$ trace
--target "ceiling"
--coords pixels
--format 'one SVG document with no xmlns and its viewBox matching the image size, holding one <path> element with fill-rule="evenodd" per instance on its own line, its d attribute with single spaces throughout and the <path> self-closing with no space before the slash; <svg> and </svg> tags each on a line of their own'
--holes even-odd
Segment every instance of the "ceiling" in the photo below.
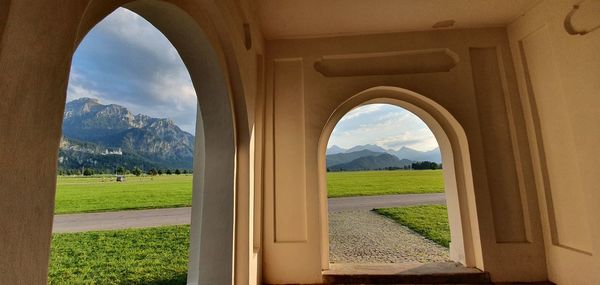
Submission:
<svg viewBox="0 0 600 285">
<path fill-rule="evenodd" d="M 432 26 L 438 22 L 448 20 L 455 20 L 454 28 L 465 28 L 503 26 L 511 22 L 540 2 L 542 0 L 256 0 L 263 33 L 267 39 L 312 37 L 340 35 L 433 30 Z"/>
</svg>

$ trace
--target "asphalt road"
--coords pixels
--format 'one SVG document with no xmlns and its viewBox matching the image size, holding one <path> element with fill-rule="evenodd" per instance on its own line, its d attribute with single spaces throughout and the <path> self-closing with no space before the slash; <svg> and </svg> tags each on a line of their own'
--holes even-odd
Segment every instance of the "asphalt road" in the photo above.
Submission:
<svg viewBox="0 0 600 285">
<path fill-rule="evenodd" d="M 72 232 L 79 232 L 97 230 L 104 230 L 153 227 L 167 225 L 182 225 L 190 223 L 191 209 L 190 207 L 183 208 L 174 208 L 141 210 L 133 210 L 114 212 L 91 213 L 54 215 L 53 230 L 54 233 Z"/>
<path fill-rule="evenodd" d="M 348 197 L 336 198 L 332 198 L 328 199 L 328 206 L 329 212 L 332 212 L 346 210 L 370 210 L 374 208 L 380 208 L 393 207 L 417 205 L 436 204 L 445 204 L 446 202 L 444 193 L 436 193 L 434 194 L 413 194 L 393 195 L 371 196 Z"/>
<path fill-rule="evenodd" d="M 191 208 L 188 207 L 184 208 L 175 208 L 111 212 L 58 215 L 54 216 L 53 233 L 76 232 L 80 232 L 96 230 L 105 230 L 135 228 L 140 228 L 171 225 L 181 225 L 190 223 Z M 347 210 L 369 210 L 375 208 L 395 207 L 402 206 L 433 204 L 445 204 L 445 194 L 442 193 L 438 194 L 416 194 L 394 195 L 375 196 L 332 198 L 328 199 L 329 211 L 333 212 Z"/>
</svg>

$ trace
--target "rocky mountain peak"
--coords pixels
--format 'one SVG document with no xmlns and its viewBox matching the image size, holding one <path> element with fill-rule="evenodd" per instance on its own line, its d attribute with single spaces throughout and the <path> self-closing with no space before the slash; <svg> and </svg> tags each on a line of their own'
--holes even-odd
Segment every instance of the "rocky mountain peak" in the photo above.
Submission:
<svg viewBox="0 0 600 285">
<path fill-rule="evenodd" d="M 65 109 L 65 118 L 69 118 L 73 116 L 92 112 L 97 106 L 101 106 L 98 99 L 84 97 L 82 98 L 76 99 L 67 103 Z"/>
<path fill-rule="evenodd" d="M 66 156 L 66 151 L 71 151 L 68 155 L 73 155 L 73 151 L 82 152 L 81 149 L 88 149 L 87 153 L 96 154 L 97 150 L 116 149 L 122 149 L 124 154 L 135 156 L 136 162 L 140 159 L 148 161 L 144 165 L 156 165 L 185 166 L 185 168 L 191 168 L 193 157 L 194 137 L 177 126 L 173 119 L 155 118 L 142 114 L 133 114 L 126 108 L 117 104 L 103 105 L 97 99 L 89 98 L 80 98 L 66 104 L 63 126 L 63 135 L 65 139 L 86 146 L 68 147 L 64 143 L 61 148 Z"/>
</svg>

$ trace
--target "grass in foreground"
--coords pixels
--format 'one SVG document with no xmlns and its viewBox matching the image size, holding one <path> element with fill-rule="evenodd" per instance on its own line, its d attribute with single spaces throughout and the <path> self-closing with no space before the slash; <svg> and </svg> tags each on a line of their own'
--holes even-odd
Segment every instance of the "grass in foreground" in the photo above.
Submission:
<svg viewBox="0 0 600 285">
<path fill-rule="evenodd" d="M 180 207 L 190 206 L 192 193 L 192 175 L 163 175 L 151 177 L 147 176 L 140 177 L 128 176 L 126 182 L 116 182 L 113 176 L 71 177 L 59 176 L 57 180 L 57 187 L 55 209 L 55 214 L 113 211 L 120 210 Z"/>
<path fill-rule="evenodd" d="M 449 247 L 450 237 L 450 231 L 448 221 L 447 209 L 446 206 L 436 205 L 429 205 L 427 206 L 418 206 L 391 208 L 374 209 L 376 212 L 382 215 L 386 216 L 407 227 L 425 237 L 445 247 Z"/>
<path fill-rule="evenodd" d="M 49 284 L 185 284 L 187 272 L 189 240 L 189 226 L 172 226 L 166 227 L 143 229 L 59 234 L 54 234 L 52 239 L 49 275 Z"/>
<path fill-rule="evenodd" d="M 328 197 L 366 196 L 371 195 L 406 194 L 435 193 L 442 193 L 444 190 L 442 170 L 417 170 L 413 171 L 399 170 L 394 171 L 367 171 L 331 172 L 327 173 L 327 177 Z"/>
</svg>

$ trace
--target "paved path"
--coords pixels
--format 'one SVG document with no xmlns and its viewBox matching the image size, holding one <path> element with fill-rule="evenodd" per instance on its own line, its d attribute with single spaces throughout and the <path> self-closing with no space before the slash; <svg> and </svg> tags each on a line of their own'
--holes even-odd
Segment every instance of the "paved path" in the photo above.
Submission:
<svg viewBox="0 0 600 285">
<path fill-rule="evenodd" d="M 58 215 L 54 216 L 53 232 L 57 233 L 66 232 L 78 232 L 96 230 L 123 229 L 186 224 L 190 223 L 191 208 L 188 207 L 184 208 L 177 208 L 123 211 L 115 212 L 91 213 Z M 329 211 L 333 212 L 347 210 L 370 210 L 374 208 L 378 208 L 427 204 L 445 204 L 445 195 L 441 193 L 439 194 L 417 194 L 395 195 L 373 196 L 355 197 L 335 198 L 328 199 Z"/>
<path fill-rule="evenodd" d="M 434 204 L 445 204 L 446 202 L 444 193 L 435 193 L 433 194 L 411 194 L 393 195 L 371 196 L 348 197 L 338 198 L 332 198 L 328 199 L 328 206 L 329 212 L 345 210 L 370 210 L 374 208 L 380 208 L 404 206 Z"/>
<path fill-rule="evenodd" d="M 113 212 L 56 215 L 54 215 L 53 232 L 57 233 L 68 232 L 79 232 L 95 230 L 123 229 L 132 228 L 141 228 L 168 225 L 173 225 L 190 224 L 191 208 L 188 207 L 184 208 L 175 208 L 125 211 Z"/>
</svg>

